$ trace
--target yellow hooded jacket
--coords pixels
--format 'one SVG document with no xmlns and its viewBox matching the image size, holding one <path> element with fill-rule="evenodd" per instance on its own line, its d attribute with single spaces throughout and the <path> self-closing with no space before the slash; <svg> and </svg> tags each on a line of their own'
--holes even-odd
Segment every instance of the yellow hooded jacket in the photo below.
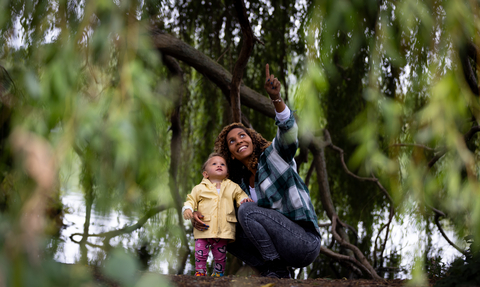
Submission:
<svg viewBox="0 0 480 287">
<path fill-rule="evenodd" d="M 241 201 L 249 196 L 241 189 L 239 185 L 228 179 L 224 179 L 221 184 L 220 194 L 217 192 L 216 185 L 210 182 L 210 180 L 204 178 L 201 183 L 195 186 L 192 191 L 187 197 L 187 201 L 183 204 L 190 207 L 194 210 L 196 209 L 204 216 L 203 221 L 210 227 L 206 230 L 200 231 L 194 228 L 194 239 L 205 238 L 218 238 L 235 240 L 235 223 L 237 222 L 235 214 L 234 199 L 238 207 Z"/>
</svg>

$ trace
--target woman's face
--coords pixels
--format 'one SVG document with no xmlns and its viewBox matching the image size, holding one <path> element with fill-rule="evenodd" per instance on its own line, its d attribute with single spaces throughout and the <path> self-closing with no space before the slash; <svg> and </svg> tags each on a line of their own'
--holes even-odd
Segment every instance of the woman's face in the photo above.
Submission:
<svg viewBox="0 0 480 287">
<path fill-rule="evenodd" d="M 227 135 L 226 139 L 228 148 L 233 157 L 240 161 L 245 165 L 247 165 L 251 156 L 253 153 L 253 145 L 251 137 L 241 128 L 233 128 Z"/>
</svg>

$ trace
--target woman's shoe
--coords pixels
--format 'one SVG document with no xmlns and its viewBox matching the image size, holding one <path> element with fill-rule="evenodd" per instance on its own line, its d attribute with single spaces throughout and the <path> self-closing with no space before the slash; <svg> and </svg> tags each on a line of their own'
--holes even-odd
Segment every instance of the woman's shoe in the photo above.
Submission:
<svg viewBox="0 0 480 287">
<path fill-rule="evenodd" d="M 210 276 L 215 277 L 223 277 L 224 275 L 224 273 L 222 272 L 215 272 Z"/>
<path fill-rule="evenodd" d="M 269 261 L 268 261 L 262 266 L 263 268 L 263 272 L 262 270 L 261 275 L 262 277 L 281 278 L 291 278 L 290 273 L 288 269 L 284 264 L 283 262 L 278 259 L 275 260 Z"/>
<path fill-rule="evenodd" d="M 206 276 L 206 273 L 204 273 L 197 271 L 194 276 L 198 277 L 201 276 Z"/>
</svg>

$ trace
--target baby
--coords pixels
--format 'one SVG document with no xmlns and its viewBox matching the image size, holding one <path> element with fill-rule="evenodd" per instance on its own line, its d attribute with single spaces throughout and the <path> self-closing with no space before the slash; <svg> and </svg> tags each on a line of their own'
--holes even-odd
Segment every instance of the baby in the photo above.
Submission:
<svg viewBox="0 0 480 287">
<path fill-rule="evenodd" d="M 245 202 L 252 202 L 245 192 L 235 183 L 228 179 L 228 172 L 226 162 L 222 155 L 215 153 L 211 153 L 202 168 L 203 179 L 201 183 L 193 188 L 192 192 L 188 195 L 182 211 L 184 219 L 192 219 L 194 210 L 199 212 L 204 216 L 203 220 L 207 225 L 205 229 L 201 230 L 194 229 L 195 247 L 195 267 L 196 271 L 195 276 L 206 276 L 206 263 L 208 256 L 209 250 L 211 248 L 215 263 L 213 276 L 220 277 L 224 275 L 226 259 L 226 246 L 228 242 L 234 241 L 235 237 L 235 225 L 237 221 L 235 216 L 234 199 L 238 207 Z"/>
</svg>

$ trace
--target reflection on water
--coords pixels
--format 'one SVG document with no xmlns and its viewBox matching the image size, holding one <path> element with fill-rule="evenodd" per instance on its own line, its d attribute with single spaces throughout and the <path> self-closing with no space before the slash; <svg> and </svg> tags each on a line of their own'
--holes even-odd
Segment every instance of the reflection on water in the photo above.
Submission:
<svg viewBox="0 0 480 287">
<path fill-rule="evenodd" d="M 64 220 L 65 228 L 62 230 L 60 238 L 63 242 L 55 256 L 55 260 L 64 263 L 70 264 L 79 262 L 81 256 L 80 245 L 70 239 L 72 234 L 83 233 L 86 215 L 85 199 L 82 193 L 73 191 L 68 191 L 62 197 L 62 202 L 68 211 L 65 215 Z M 92 211 L 91 219 L 90 223 L 89 234 L 96 234 L 113 230 L 132 224 L 132 220 L 125 216 L 119 213 L 113 213 L 106 216 L 96 213 Z M 103 252 L 100 248 L 88 247 L 87 257 L 91 260 L 98 258 L 99 252 Z M 102 246 L 103 244 L 101 241 L 104 237 L 89 237 L 88 242 L 92 244 Z M 120 241 L 116 238 L 112 238 L 111 244 L 116 245 Z M 76 241 L 80 241 L 83 237 L 78 235 L 72 238 Z M 138 239 L 135 233 L 132 233 L 133 239 Z M 124 246 L 128 246 L 129 242 L 123 242 Z"/>
<path fill-rule="evenodd" d="M 426 233 L 416 226 L 414 218 L 406 216 L 401 224 L 395 221 L 392 224 L 390 235 L 384 254 L 386 256 L 394 250 L 401 255 L 401 267 L 406 271 L 395 276 L 399 279 L 411 279 L 411 269 L 414 263 L 414 258 L 423 254 L 427 240 Z M 67 207 L 69 212 L 65 214 L 64 222 L 66 226 L 61 233 L 61 242 L 54 259 L 63 263 L 78 263 L 81 258 L 80 244 L 71 240 L 71 235 L 77 233 L 83 233 L 86 214 L 85 200 L 83 194 L 78 191 L 69 191 L 61 197 L 63 204 Z M 154 252 L 148 252 L 145 245 L 140 244 L 139 232 L 134 232 L 127 237 L 113 237 L 110 242 L 112 246 L 120 245 L 126 248 L 132 249 L 136 247 L 139 253 L 144 252 L 148 258 L 155 256 L 149 267 L 150 271 L 156 271 L 164 274 L 169 273 L 168 262 L 174 254 L 167 250 L 160 250 L 165 245 L 165 241 L 169 242 L 168 235 L 163 238 L 157 238 L 147 243 L 156 245 Z M 129 218 L 119 213 L 112 213 L 107 216 L 92 212 L 89 234 L 96 234 L 122 228 L 136 223 L 137 218 Z M 434 231 L 432 237 L 432 245 L 437 253 L 429 256 L 441 256 L 443 263 L 448 264 L 461 254 L 454 248 L 441 236 L 436 227 L 432 227 Z M 94 245 L 103 246 L 102 237 L 88 237 L 87 256 L 89 262 L 104 258 L 104 251 Z M 326 232 L 322 234 L 323 244 L 330 242 L 330 236 Z M 452 241 L 457 242 L 452 230 L 445 230 Z M 188 273 L 193 270 L 188 261 L 184 273 Z M 75 235 L 73 239 L 78 242 L 83 238 Z M 360 225 L 358 229 L 360 236 L 364 230 Z M 190 233 L 188 237 L 189 243 L 194 242 Z"/>
</svg>

